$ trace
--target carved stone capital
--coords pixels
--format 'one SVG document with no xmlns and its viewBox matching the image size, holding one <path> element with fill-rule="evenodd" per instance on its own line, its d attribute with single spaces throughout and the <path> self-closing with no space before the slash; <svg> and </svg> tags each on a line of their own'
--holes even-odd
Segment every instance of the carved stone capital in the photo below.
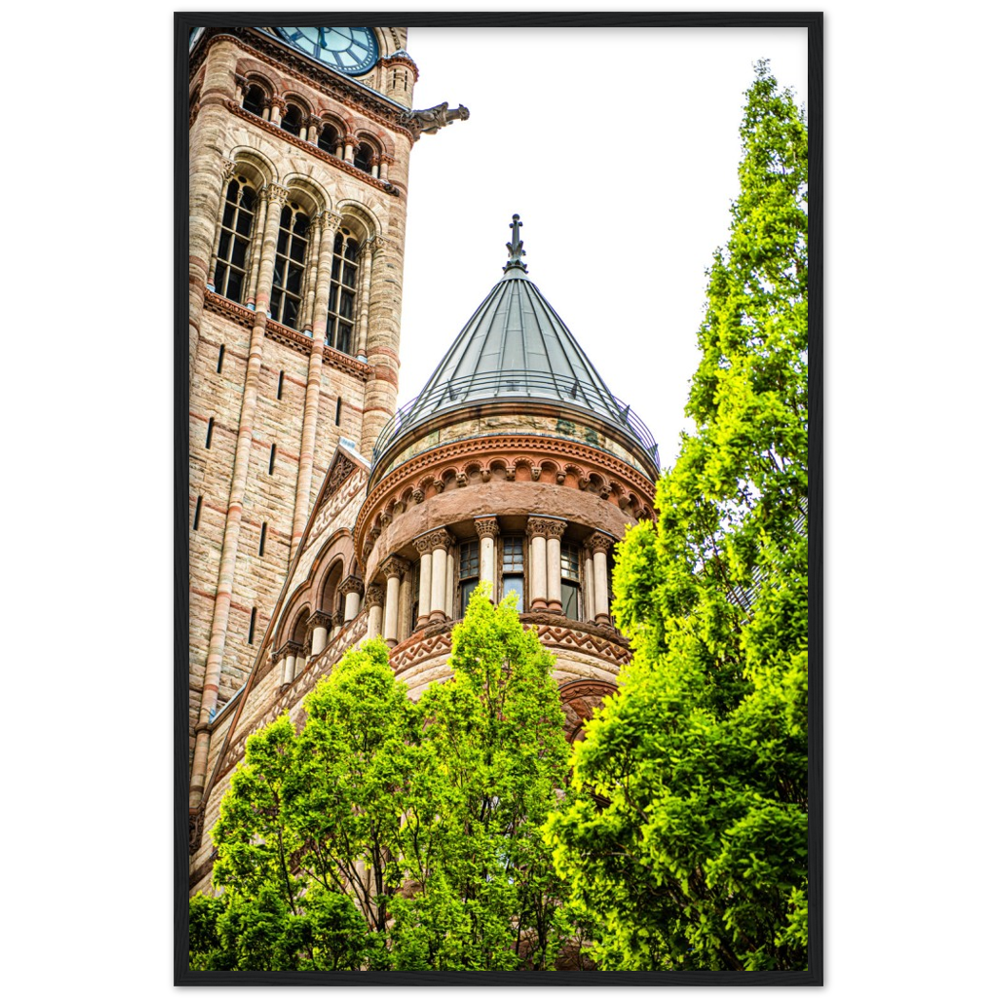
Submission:
<svg viewBox="0 0 1000 1000">
<path fill-rule="evenodd" d="M 315 114 L 310 114 L 304 118 L 304 124 L 308 127 L 314 127 L 318 130 L 322 128 L 324 124 L 323 120 Z"/>
<path fill-rule="evenodd" d="M 373 259 L 387 248 L 389 244 L 387 239 L 384 236 L 376 235 L 369 238 L 363 246 L 363 251 L 371 255 Z"/>
<path fill-rule="evenodd" d="M 303 653 L 304 648 L 303 644 L 294 640 L 288 640 L 279 651 L 281 658 L 291 655 L 298 657 Z"/>
<path fill-rule="evenodd" d="M 408 563 L 404 560 L 398 557 L 392 556 L 385 560 L 382 564 L 381 568 L 383 573 L 387 579 L 396 578 L 402 578 L 408 567 Z"/>
<path fill-rule="evenodd" d="M 342 138 L 342 140 L 345 145 L 357 146 L 359 142 L 359 138 L 356 134 L 346 133 Z"/>
<path fill-rule="evenodd" d="M 237 164 L 232 160 L 226 160 L 223 165 L 223 182 L 227 183 L 231 178 L 235 176 L 237 168 Z"/>
<path fill-rule="evenodd" d="M 378 162 L 382 165 L 390 165 L 395 162 L 393 157 L 386 154 L 382 154 L 378 159 Z"/>
<path fill-rule="evenodd" d="M 494 518 L 484 517 L 475 519 L 475 526 L 477 533 L 480 538 L 487 537 L 498 538 L 500 531 L 498 521 Z"/>
<path fill-rule="evenodd" d="M 320 627 L 329 629 L 334 621 L 331 614 L 321 610 L 317 610 L 311 615 L 306 624 L 307 630 L 311 633 L 315 628 Z"/>
<path fill-rule="evenodd" d="M 546 532 L 546 539 L 551 538 L 560 539 L 563 535 L 566 529 L 567 525 L 565 521 L 551 519 L 547 521 L 548 525 Z"/>
<path fill-rule="evenodd" d="M 374 583 L 369 585 L 365 594 L 364 603 L 364 610 L 370 610 L 374 607 L 384 607 L 384 586 Z"/>
<path fill-rule="evenodd" d="M 349 593 L 354 593 L 361 594 L 364 590 L 363 582 L 359 576 L 351 575 L 344 579 L 338 587 L 338 593 L 345 595 Z"/>
<path fill-rule="evenodd" d="M 548 528 L 548 519 L 544 518 L 529 518 L 527 522 L 527 532 L 530 539 L 536 536 L 546 537 Z"/>
<path fill-rule="evenodd" d="M 277 665 L 285 657 L 284 648 L 275 650 L 270 654 L 270 658 L 272 665 Z"/>
<path fill-rule="evenodd" d="M 289 195 L 288 189 L 275 183 L 269 183 L 265 190 L 265 196 L 269 202 L 275 202 L 280 206 L 284 205 Z"/>
<path fill-rule="evenodd" d="M 615 543 L 615 540 L 602 532 L 595 532 L 585 540 L 585 547 L 592 552 L 600 551 L 607 554 Z"/>
<path fill-rule="evenodd" d="M 321 229 L 326 230 L 332 229 L 336 230 L 341 224 L 343 220 L 342 216 L 334 212 L 328 211 L 320 211 L 317 215 Z"/>
<path fill-rule="evenodd" d="M 269 101 L 269 106 L 272 110 L 277 109 L 279 116 L 284 117 L 288 110 L 288 104 L 278 97 L 274 97 Z"/>
<path fill-rule="evenodd" d="M 442 527 L 427 533 L 418 540 L 422 541 L 426 539 L 431 551 L 439 549 L 446 549 L 454 543 L 454 538 L 447 529 Z"/>
</svg>

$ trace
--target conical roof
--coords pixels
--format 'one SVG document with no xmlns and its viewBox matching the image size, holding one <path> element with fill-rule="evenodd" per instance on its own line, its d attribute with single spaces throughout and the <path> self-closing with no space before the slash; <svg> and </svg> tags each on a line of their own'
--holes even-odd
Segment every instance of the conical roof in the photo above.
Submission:
<svg viewBox="0 0 1000 1000">
<path fill-rule="evenodd" d="M 374 463 L 391 447 L 393 440 L 448 411 L 491 400 L 553 401 L 568 409 L 584 411 L 637 445 L 646 459 L 657 466 L 657 447 L 646 427 L 631 414 L 629 407 L 614 397 L 575 338 L 533 282 L 527 278 L 518 215 L 510 227 L 515 230 L 503 276 L 472 315 L 417 397 L 398 411 L 376 443 Z"/>
</svg>

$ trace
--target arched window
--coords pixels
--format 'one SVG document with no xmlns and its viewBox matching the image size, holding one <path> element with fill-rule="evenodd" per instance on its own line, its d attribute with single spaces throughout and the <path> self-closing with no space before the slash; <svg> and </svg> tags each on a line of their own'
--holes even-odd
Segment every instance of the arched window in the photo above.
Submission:
<svg viewBox="0 0 1000 1000">
<path fill-rule="evenodd" d="M 374 149 L 367 143 L 361 142 L 355 151 L 354 158 L 354 165 L 367 173 L 371 173 L 374 160 Z"/>
<path fill-rule="evenodd" d="M 250 244 L 258 196 L 246 179 L 241 176 L 233 179 L 228 184 L 220 234 L 214 281 L 214 287 L 217 293 L 231 300 L 242 303 L 248 263 L 248 251 Z"/>
<path fill-rule="evenodd" d="M 576 545 L 563 543 L 561 547 L 561 599 L 563 610 L 567 618 L 573 620 L 578 620 L 582 618 L 580 603 L 580 565 L 579 550 Z"/>
<path fill-rule="evenodd" d="M 286 326 L 297 329 L 300 311 L 309 224 L 309 216 L 294 203 L 282 210 L 275 260 L 274 281 L 272 288 L 270 308 L 272 318 Z"/>
<path fill-rule="evenodd" d="M 335 238 L 326 334 L 326 343 L 345 354 L 354 354 L 355 297 L 357 288 L 359 243 L 350 236 L 338 231 Z"/>
<path fill-rule="evenodd" d="M 331 154 L 335 153 L 338 138 L 336 129 L 330 124 L 326 124 L 323 128 L 318 137 L 317 144 L 319 148 Z"/>
<path fill-rule="evenodd" d="M 298 137 L 302 124 L 302 112 L 296 105 L 290 105 L 286 113 L 281 120 L 281 129 Z"/>
<path fill-rule="evenodd" d="M 262 88 L 256 85 L 251 85 L 247 90 L 243 103 L 243 109 L 259 117 L 263 117 L 264 104 L 266 96 Z"/>
</svg>

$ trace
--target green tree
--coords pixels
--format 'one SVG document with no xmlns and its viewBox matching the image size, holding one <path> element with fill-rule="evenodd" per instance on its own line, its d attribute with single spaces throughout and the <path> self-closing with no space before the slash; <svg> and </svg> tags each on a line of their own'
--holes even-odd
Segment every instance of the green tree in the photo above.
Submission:
<svg viewBox="0 0 1000 1000">
<path fill-rule="evenodd" d="M 195 897 L 191 910 L 191 962 L 194 969 L 476 969 L 549 968 L 568 933 L 566 912 L 558 907 L 558 883 L 540 831 L 569 765 L 551 659 L 533 633 L 526 633 L 510 600 L 495 609 L 481 592 L 474 596 L 453 635 L 452 680 L 430 686 L 416 705 L 393 676 L 384 642 L 370 642 L 348 654 L 306 700 L 307 722 L 299 735 L 285 716 L 251 737 L 225 797 L 213 836 L 218 852 L 213 878 L 221 897 Z"/>
<path fill-rule="evenodd" d="M 806 232 L 807 133 L 804 116 L 762 63 L 746 95 L 739 197 L 732 206 L 729 245 L 716 253 L 708 275 L 708 304 L 698 340 L 703 356 L 692 383 L 687 411 L 698 429 L 682 439 L 679 458 L 657 485 L 658 521 L 629 531 L 617 555 L 614 613 L 634 650 L 634 660 L 620 678 L 620 692 L 597 714 L 574 753 L 572 791 L 546 827 L 559 872 L 571 882 L 569 899 L 593 918 L 592 955 L 603 969 L 803 969 L 806 963 L 807 759 L 807 377 Z"/>
</svg>

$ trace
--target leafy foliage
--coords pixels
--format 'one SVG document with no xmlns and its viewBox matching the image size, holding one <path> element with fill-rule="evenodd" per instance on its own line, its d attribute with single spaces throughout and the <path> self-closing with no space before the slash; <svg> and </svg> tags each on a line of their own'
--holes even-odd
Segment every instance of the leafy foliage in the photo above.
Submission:
<svg viewBox="0 0 1000 1000">
<path fill-rule="evenodd" d="M 191 903 L 191 965 L 203 969 L 487 969 L 550 968 L 570 932 L 568 912 L 558 906 L 559 884 L 539 831 L 569 768 L 551 656 L 522 627 L 512 600 L 494 608 L 482 592 L 472 597 L 464 621 L 453 629 L 452 680 L 430 686 L 416 705 L 408 699 L 405 684 L 394 680 L 385 644 L 376 640 L 350 652 L 306 700 L 307 722 L 299 735 L 286 716 L 252 736 L 224 800 L 213 836 L 218 852 L 213 878 L 221 897 L 196 897 Z"/>
<path fill-rule="evenodd" d="M 574 754 L 572 790 L 546 827 L 558 871 L 570 881 L 569 900 L 590 916 L 594 929 L 591 953 L 602 969 L 802 969 L 806 963 L 807 759 L 807 410 L 806 233 L 807 134 L 803 115 L 762 64 L 746 96 L 739 198 L 733 205 L 728 247 L 717 252 L 708 274 L 708 304 L 698 340 L 703 356 L 693 379 L 688 408 L 698 431 L 683 438 L 679 459 L 657 486 L 658 522 L 631 529 L 617 554 L 614 613 L 634 647 L 634 660 L 620 678 L 620 691 L 592 720 Z"/>
</svg>

